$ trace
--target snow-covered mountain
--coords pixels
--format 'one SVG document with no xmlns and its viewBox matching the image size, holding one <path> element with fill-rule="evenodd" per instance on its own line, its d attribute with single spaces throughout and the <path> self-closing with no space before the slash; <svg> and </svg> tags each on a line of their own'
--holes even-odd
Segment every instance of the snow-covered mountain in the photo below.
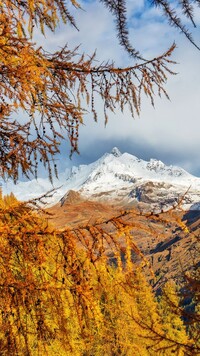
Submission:
<svg viewBox="0 0 200 356">
<path fill-rule="evenodd" d="M 98 160 L 88 165 L 82 165 L 68 169 L 59 176 L 59 180 L 55 179 L 54 186 L 60 188 L 55 191 L 53 197 L 48 201 L 51 205 L 66 198 L 70 190 L 79 191 L 82 196 L 88 199 L 111 202 L 115 201 L 119 203 L 134 204 L 139 203 L 145 206 L 150 204 L 154 206 L 167 206 L 172 205 L 184 195 L 184 208 L 190 208 L 194 203 L 195 209 L 200 208 L 200 178 L 193 176 L 180 167 L 166 165 L 161 161 L 153 159 L 147 162 L 127 153 L 122 154 L 115 146 L 110 153 L 106 153 Z M 26 182 L 19 182 L 16 186 L 11 182 L 3 183 L 3 190 L 4 194 L 13 191 L 17 198 L 21 200 L 31 199 L 43 194 L 53 188 L 48 179 L 40 179 Z"/>
</svg>

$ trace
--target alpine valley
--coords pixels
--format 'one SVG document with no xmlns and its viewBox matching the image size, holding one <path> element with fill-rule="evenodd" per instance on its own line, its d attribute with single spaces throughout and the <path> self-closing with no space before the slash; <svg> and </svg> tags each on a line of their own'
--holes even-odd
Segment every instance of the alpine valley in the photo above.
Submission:
<svg viewBox="0 0 200 356">
<path fill-rule="evenodd" d="M 58 184 L 54 184 L 60 188 L 55 189 L 47 200 L 46 208 L 49 214 L 48 220 L 60 229 L 73 228 L 90 225 L 102 225 L 114 216 L 119 216 L 126 210 L 124 220 L 127 224 L 130 220 L 133 227 L 132 233 L 135 244 L 152 267 L 156 280 L 152 283 L 157 291 L 163 283 L 170 278 L 176 279 L 180 283 L 183 273 L 192 269 L 199 264 L 199 249 L 197 237 L 200 231 L 200 178 L 191 175 L 181 168 L 173 166 L 168 166 L 158 160 L 152 159 L 148 162 L 127 153 L 121 153 L 115 146 L 110 153 L 106 153 L 99 159 L 93 163 L 71 168 L 60 174 Z M 29 200 L 37 197 L 52 189 L 49 179 L 40 179 L 19 183 L 15 185 L 9 182 L 3 185 L 4 194 L 13 191 L 18 200 Z M 111 260 L 115 258 L 110 252 L 108 247 L 106 253 Z M 132 258 L 139 262 L 138 255 L 132 251 Z M 150 269 L 146 268 L 146 275 L 151 279 Z"/>
</svg>

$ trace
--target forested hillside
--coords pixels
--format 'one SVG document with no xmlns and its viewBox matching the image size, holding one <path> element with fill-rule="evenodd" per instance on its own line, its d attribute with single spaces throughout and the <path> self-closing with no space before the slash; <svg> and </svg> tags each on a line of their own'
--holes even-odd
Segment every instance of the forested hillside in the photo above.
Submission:
<svg viewBox="0 0 200 356">
<path fill-rule="evenodd" d="M 146 264 L 145 258 L 137 248 L 130 233 L 133 226 L 126 223 L 121 216 L 109 219 L 105 225 L 114 226 L 111 233 L 102 225 L 87 225 L 83 227 L 57 230 L 39 213 L 26 204 L 18 202 L 12 194 L 0 199 L 0 233 L 1 255 L 0 296 L 1 308 L 0 355 L 142 355 L 198 355 L 200 351 L 199 339 L 199 314 L 197 303 L 199 296 L 198 284 L 194 283 L 192 289 L 193 297 L 190 301 L 192 310 L 186 312 L 182 293 L 172 281 L 166 284 L 159 298 L 155 296 L 151 286 L 145 279 L 142 266 Z M 131 255 L 133 250 L 140 256 L 141 263 L 136 265 L 132 260 Z M 115 258 L 110 261 L 105 252 L 109 248 Z M 190 282 L 195 281 L 194 276 L 188 275 Z M 185 283 L 185 290 L 189 290 Z"/>
<path fill-rule="evenodd" d="M 123 210 L 113 214 L 108 207 L 109 216 L 103 214 L 93 222 L 82 217 L 77 226 L 74 221 L 64 225 L 53 223 L 52 213 L 38 207 L 36 200 L 25 203 L 17 200 L 14 194 L 4 196 L 0 190 L 0 356 L 137 356 L 200 355 L 200 300 L 199 266 L 189 246 L 190 269 L 186 272 L 183 268 L 181 282 L 176 278 L 169 278 L 159 289 L 154 289 L 158 276 L 135 239 L 136 233 L 149 234 L 157 238 L 157 234 L 150 223 L 156 223 L 157 227 L 174 223 L 182 238 L 186 237 L 198 251 L 199 235 L 195 225 L 187 226 L 171 208 L 167 215 L 162 211 L 155 214 L 132 210 Z M 51 36 L 60 25 L 69 25 L 77 31 L 78 27 L 74 13 L 82 10 L 81 4 L 93 5 L 92 1 L 60 0 L 0 0 L 0 178 L 5 182 L 10 179 L 16 184 L 22 177 L 28 181 L 44 170 L 53 186 L 54 176 L 59 177 L 57 161 L 65 156 L 64 143 L 68 143 L 69 157 L 79 152 L 79 142 L 80 128 L 87 122 L 87 140 L 92 133 L 89 129 L 91 121 L 86 121 L 88 112 L 95 123 L 102 115 L 106 126 L 110 115 L 118 110 L 122 116 L 127 108 L 132 118 L 140 114 L 144 96 L 154 105 L 155 94 L 169 99 L 166 84 L 168 78 L 174 75 L 176 62 L 172 57 L 177 45 L 172 40 L 170 45 L 160 53 L 148 56 L 150 48 L 143 54 L 131 43 L 129 33 L 128 0 L 97 0 L 110 15 L 109 24 L 114 20 L 116 34 L 119 44 L 129 59 L 124 67 L 115 63 L 112 58 L 99 61 L 94 48 L 90 54 L 81 53 L 80 47 L 67 45 L 69 27 L 65 28 L 66 40 L 64 46 L 58 41 L 55 48 L 46 49 L 47 39 L 52 40 Z M 161 11 L 162 17 L 183 34 L 193 47 L 200 49 L 190 32 L 191 25 L 196 27 L 196 13 L 200 0 L 173 0 L 174 9 L 170 0 L 144 1 L 144 6 L 153 11 Z M 140 20 L 140 14 L 136 13 L 136 21 Z M 93 32 L 95 25 L 87 31 Z M 184 136 L 185 151 L 187 146 Z M 181 106 L 184 100 L 181 96 Z M 142 37 L 146 37 L 145 30 Z"/>
</svg>

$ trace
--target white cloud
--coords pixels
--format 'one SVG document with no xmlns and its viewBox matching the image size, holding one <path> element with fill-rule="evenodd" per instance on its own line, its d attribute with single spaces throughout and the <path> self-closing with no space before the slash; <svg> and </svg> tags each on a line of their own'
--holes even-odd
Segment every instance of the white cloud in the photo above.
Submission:
<svg viewBox="0 0 200 356">
<path fill-rule="evenodd" d="M 171 102 L 164 98 L 155 100 L 156 107 L 154 110 L 146 99 L 143 103 L 140 119 L 133 120 L 127 110 L 123 115 L 118 112 L 114 115 L 110 115 L 110 120 L 105 130 L 100 102 L 97 104 L 99 115 L 99 124 L 92 122 L 92 115 L 88 115 L 85 126 L 81 129 L 80 146 L 81 152 L 85 152 L 80 157 L 80 162 L 96 157 L 103 151 L 102 142 L 106 145 L 111 144 L 115 146 L 122 142 L 127 142 L 127 147 L 135 149 L 136 145 L 143 147 L 142 154 L 150 156 L 157 153 L 157 158 L 166 157 L 170 163 L 180 164 L 191 171 L 200 174 L 200 162 L 199 158 L 200 146 L 199 134 L 200 130 L 200 121 L 199 117 L 200 107 L 200 92 L 199 88 L 200 78 L 199 62 L 200 54 L 184 37 L 179 35 L 175 30 L 169 27 L 165 21 L 161 21 L 160 14 L 157 9 L 144 9 L 144 1 L 134 1 L 128 0 L 128 14 L 130 14 L 130 37 L 134 45 L 148 56 L 155 56 L 163 52 L 176 39 L 178 46 L 173 58 L 181 63 L 174 68 L 179 74 L 174 77 L 170 76 L 167 85 L 168 92 L 171 98 Z M 131 61 L 119 45 L 115 35 L 115 28 L 112 17 L 108 11 L 97 0 L 89 3 L 84 2 L 84 11 L 75 12 L 76 19 L 79 26 L 80 33 L 68 26 L 59 28 L 56 35 L 48 36 L 46 42 L 47 47 L 52 50 L 68 42 L 70 48 L 82 43 L 80 49 L 90 54 L 97 48 L 97 57 L 100 61 L 114 59 L 118 65 L 125 65 Z M 141 15 L 133 17 L 134 12 Z M 72 159 L 77 163 L 77 158 Z M 40 36 L 40 41 L 44 41 Z"/>
</svg>

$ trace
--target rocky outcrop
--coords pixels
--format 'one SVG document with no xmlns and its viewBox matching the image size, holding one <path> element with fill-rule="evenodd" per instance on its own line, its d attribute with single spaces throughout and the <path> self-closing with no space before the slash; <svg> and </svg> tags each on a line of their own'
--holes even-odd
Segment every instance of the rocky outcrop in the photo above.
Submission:
<svg viewBox="0 0 200 356">
<path fill-rule="evenodd" d="M 83 201 L 83 198 L 79 192 L 71 190 L 69 190 L 60 200 L 60 204 L 61 206 L 69 204 L 72 204 Z"/>
</svg>

